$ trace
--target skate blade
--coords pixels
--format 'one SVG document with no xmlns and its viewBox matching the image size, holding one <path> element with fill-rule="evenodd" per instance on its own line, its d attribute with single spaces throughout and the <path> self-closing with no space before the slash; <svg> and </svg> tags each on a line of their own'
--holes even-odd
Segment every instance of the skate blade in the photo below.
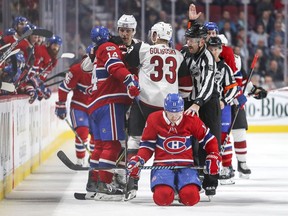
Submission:
<svg viewBox="0 0 288 216">
<path fill-rule="evenodd" d="M 98 193 L 94 196 L 94 200 L 99 201 L 121 201 L 123 200 L 123 196 L 122 194 L 120 195 L 110 195 L 102 193 Z"/>
<path fill-rule="evenodd" d="M 250 178 L 250 174 L 239 173 L 239 178 L 244 179 L 249 179 Z"/>
<path fill-rule="evenodd" d="M 235 184 L 235 181 L 232 179 L 220 179 L 222 180 L 218 180 L 220 181 L 220 185 L 231 185 Z"/>
<path fill-rule="evenodd" d="M 85 200 L 94 200 L 94 196 L 95 197 L 97 193 L 95 192 L 87 192 L 85 195 Z"/>
<path fill-rule="evenodd" d="M 128 201 L 134 199 L 136 196 L 137 190 L 129 190 L 131 191 L 127 192 L 127 194 L 124 199 L 124 201 Z"/>
<path fill-rule="evenodd" d="M 208 195 L 207 198 L 208 196 L 208 201 L 211 202 L 213 198 L 213 195 Z"/>
</svg>

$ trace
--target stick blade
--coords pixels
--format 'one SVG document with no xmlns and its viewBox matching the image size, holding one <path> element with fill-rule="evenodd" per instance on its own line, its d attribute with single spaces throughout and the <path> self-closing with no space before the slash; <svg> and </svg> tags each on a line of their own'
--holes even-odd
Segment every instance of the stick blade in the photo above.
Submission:
<svg viewBox="0 0 288 216">
<path fill-rule="evenodd" d="M 2 85 L 0 86 L 1 88 L 0 89 L 3 90 L 10 92 L 14 92 L 15 91 L 15 87 L 12 83 L 2 82 Z"/>
<path fill-rule="evenodd" d="M 71 59 L 75 57 L 75 54 L 73 53 L 63 53 L 61 56 L 61 58 L 70 58 Z"/>
<path fill-rule="evenodd" d="M 36 35 L 44 37 L 49 38 L 53 36 L 53 33 L 50 31 L 46 29 L 34 29 L 32 33 L 34 35 Z"/>
<path fill-rule="evenodd" d="M 67 156 L 62 150 L 61 150 L 57 152 L 57 155 L 60 160 L 70 169 L 75 171 L 88 170 L 89 170 L 89 167 L 82 167 L 74 164 Z"/>
</svg>

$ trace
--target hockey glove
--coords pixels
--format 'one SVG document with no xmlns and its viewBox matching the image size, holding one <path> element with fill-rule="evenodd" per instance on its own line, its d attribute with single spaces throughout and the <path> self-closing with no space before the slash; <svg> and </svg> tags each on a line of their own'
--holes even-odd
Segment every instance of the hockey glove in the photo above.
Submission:
<svg viewBox="0 0 288 216">
<path fill-rule="evenodd" d="M 137 76 L 129 74 L 130 75 L 127 75 L 123 83 L 126 85 L 127 91 L 128 96 L 132 99 L 140 94 L 140 88 Z"/>
<path fill-rule="evenodd" d="M 38 96 L 36 90 L 33 88 L 35 87 L 29 86 L 26 87 L 26 92 L 29 96 L 29 101 L 28 99 L 29 104 L 33 104 L 37 97 Z"/>
<path fill-rule="evenodd" d="M 206 167 L 206 170 L 204 170 L 205 175 L 206 174 L 213 175 L 217 175 L 219 172 L 220 168 L 221 156 L 218 154 L 220 153 L 212 152 L 208 155 L 207 155 L 205 163 Z"/>
<path fill-rule="evenodd" d="M 253 87 L 251 91 L 252 92 L 248 94 L 251 95 L 256 99 L 262 99 L 267 97 L 267 92 L 264 88 L 255 86 L 254 84 Z"/>
<path fill-rule="evenodd" d="M 64 119 L 65 119 L 67 114 L 65 102 L 57 101 L 59 102 L 56 102 L 55 114 L 58 115 L 56 116 L 63 120 Z"/>
<path fill-rule="evenodd" d="M 127 165 L 128 175 L 133 178 L 135 179 L 139 179 L 140 174 L 140 170 L 141 171 L 139 167 L 144 165 L 145 163 L 144 159 L 143 159 L 139 156 L 136 155 L 136 156 L 131 157 L 131 158 L 128 163 Z"/>
<path fill-rule="evenodd" d="M 247 101 L 247 99 L 245 95 L 244 95 L 242 90 L 238 85 L 237 89 L 238 87 L 238 92 L 235 97 L 233 101 L 235 105 L 236 105 L 241 109 L 243 109 L 244 106 Z"/>
</svg>

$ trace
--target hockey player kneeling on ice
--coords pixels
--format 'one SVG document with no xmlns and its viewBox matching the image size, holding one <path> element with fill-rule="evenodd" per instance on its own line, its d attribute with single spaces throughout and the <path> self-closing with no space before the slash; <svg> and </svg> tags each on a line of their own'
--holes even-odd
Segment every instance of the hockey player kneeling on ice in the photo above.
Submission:
<svg viewBox="0 0 288 216">
<path fill-rule="evenodd" d="M 197 204 L 200 200 L 199 190 L 201 189 L 201 182 L 197 170 L 193 168 L 194 164 L 193 157 L 191 137 L 192 136 L 199 140 L 200 144 L 207 153 L 206 164 L 206 173 L 217 178 L 219 171 L 219 166 L 221 159 L 219 153 L 217 139 L 209 132 L 210 130 L 204 124 L 197 115 L 184 115 L 184 101 L 177 93 L 168 94 L 164 101 L 164 111 L 157 111 L 149 115 L 142 135 L 142 139 L 140 145 L 137 155 L 132 157 L 129 161 L 127 167 L 130 178 L 139 179 L 141 167 L 151 158 L 154 152 L 154 166 L 161 166 L 161 169 L 153 169 L 151 172 L 151 189 L 153 193 L 153 199 L 156 204 L 162 206 L 171 205 L 174 199 L 174 193 L 177 192 L 179 196 L 179 202 L 185 205 L 190 206 Z M 168 166 L 181 166 L 181 168 L 173 168 Z M 211 189 L 204 186 L 204 190 Z M 128 185 L 128 194 L 129 192 L 129 183 Z M 215 186 L 214 193 L 217 186 Z"/>
</svg>

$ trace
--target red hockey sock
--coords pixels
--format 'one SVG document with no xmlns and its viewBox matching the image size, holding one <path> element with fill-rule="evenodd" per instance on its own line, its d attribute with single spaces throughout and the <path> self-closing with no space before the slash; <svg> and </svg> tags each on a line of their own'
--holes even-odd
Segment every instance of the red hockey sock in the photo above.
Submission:
<svg viewBox="0 0 288 216">
<path fill-rule="evenodd" d="M 174 199 L 174 189 L 167 185 L 158 185 L 154 187 L 153 199 L 156 204 L 160 206 L 166 206 L 171 205 Z"/>
<path fill-rule="evenodd" d="M 198 186 L 197 186 L 193 184 L 191 184 L 184 186 L 179 192 L 179 194 L 180 202 L 187 206 L 192 206 L 196 204 L 200 201 L 200 198 Z"/>
<path fill-rule="evenodd" d="M 84 158 L 85 156 L 86 151 L 85 146 L 82 145 L 85 144 L 86 143 L 88 139 L 89 129 L 88 127 L 77 127 L 76 130 L 76 132 L 81 139 L 83 143 L 83 144 L 81 142 L 76 136 L 75 139 L 76 157 L 78 158 Z"/>
</svg>

